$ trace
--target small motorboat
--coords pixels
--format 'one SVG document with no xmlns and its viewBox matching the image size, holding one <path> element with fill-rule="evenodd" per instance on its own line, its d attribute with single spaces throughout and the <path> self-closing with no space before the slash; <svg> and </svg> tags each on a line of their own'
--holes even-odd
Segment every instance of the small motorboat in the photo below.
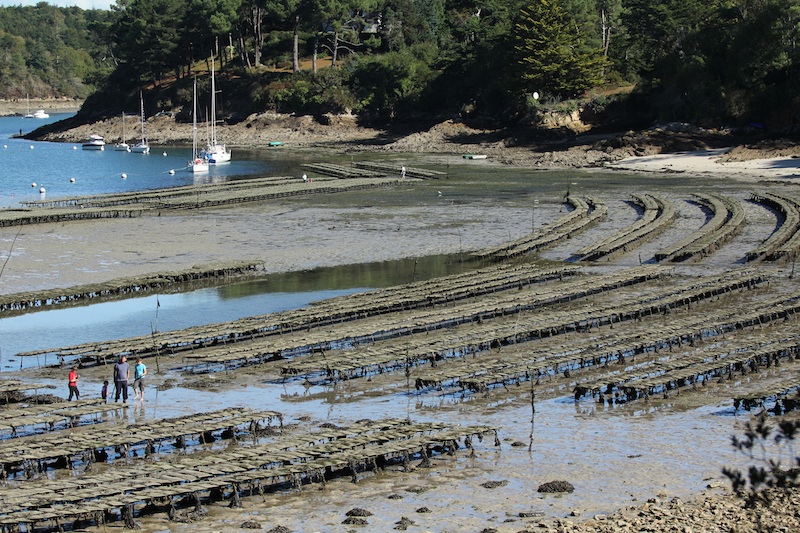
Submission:
<svg viewBox="0 0 800 533">
<path fill-rule="evenodd" d="M 87 142 L 82 144 L 82 148 L 85 150 L 104 150 L 105 144 L 104 138 L 100 135 L 92 134 Z"/>
<path fill-rule="evenodd" d="M 38 109 L 32 116 L 33 118 L 42 119 L 51 118 L 49 117 L 51 116 L 42 109 Z"/>
</svg>

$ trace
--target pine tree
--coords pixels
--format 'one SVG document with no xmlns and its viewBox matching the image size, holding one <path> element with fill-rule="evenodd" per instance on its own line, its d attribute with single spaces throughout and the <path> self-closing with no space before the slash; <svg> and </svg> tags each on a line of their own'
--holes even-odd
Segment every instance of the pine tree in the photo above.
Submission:
<svg viewBox="0 0 800 533">
<path fill-rule="evenodd" d="M 515 27 L 515 51 L 517 55 L 517 64 L 520 69 L 519 80 L 525 92 L 538 92 L 566 98 L 577 96 L 602 82 L 605 62 L 601 49 L 590 49 L 584 45 L 574 23 L 563 9 L 562 0 L 532 0 L 527 7 L 522 9 Z"/>
</svg>

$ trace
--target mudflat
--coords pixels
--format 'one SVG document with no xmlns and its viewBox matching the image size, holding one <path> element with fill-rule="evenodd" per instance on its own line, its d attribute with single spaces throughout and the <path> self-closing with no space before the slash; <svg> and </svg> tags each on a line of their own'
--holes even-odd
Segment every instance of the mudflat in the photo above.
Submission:
<svg viewBox="0 0 800 533">
<path fill-rule="evenodd" d="M 182 514 L 172 521 L 164 511 L 134 517 L 148 531 L 231 531 L 252 527 L 268 531 L 567 531 L 638 531 L 646 525 L 662 531 L 686 523 L 707 532 L 726 523 L 792 526 L 797 494 L 757 514 L 729 494 L 722 467 L 746 468 L 752 461 L 733 451 L 729 438 L 742 432 L 752 413 L 734 409 L 733 397 L 765 388 L 798 369 L 792 357 L 754 372 L 730 372 L 644 398 L 608 395 L 574 398 L 576 384 L 614 379 L 613 374 L 663 366 L 673 354 L 712 351 L 726 342 L 761 343 L 771 334 L 795 335 L 796 321 L 767 322 L 689 345 L 664 348 L 630 358 L 608 357 L 605 363 L 511 379 L 483 391 L 448 384 L 417 389 L 415 378 L 480 360 L 502 364 L 529 347 L 552 352 L 597 340 L 599 345 L 616 335 L 645 336 L 683 320 L 700 321 L 726 308 L 737 314 L 794 293 L 794 265 L 788 260 L 756 262 L 756 271 L 770 282 L 720 294 L 641 319 L 572 329 L 560 336 L 492 347 L 484 353 L 431 360 L 404 368 L 375 370 L 332 381 L 322 372 L 286 377 L 279 361 L 208 371 L 192 365 L 180 354 L 148 359 L 150 389 L 144 404 L 133 404 L 108 423 L 141 423 L 234 406 L 281 411 L 287 435 L 333 426 L 346 427 L 362 420 L 398 419 L 496 427 L 498 442 L 488 437 L 450 453 L 432 455 L 430 468 L 419 459 L 360 473 L 356 484 L 347 476 L 242 498 L 242 508 L 230 508 L 227 502 L 204 502 L 205 516 Z M 124 219 L 0 228 L 0 257 L 4 262 L 0 294 L 86 284 L 228 260 L 263 260 L 264 274 L 438 254 L 464 254 L 518 240 L 566 215 L 565 194 L 593 198 L 608 206 L 608 215 L 589 228 L 517 262 L 539 261 L 542 267 L 577 264 L 588 279 L 654 264 L 655 254 L 701 228 L 713 215 L 692 195 L 711 192 L 734 200 L 744 213 L 745 224 L 711 252 L 686 262 L 668 263 L 668 273 L 653 283 L 495 319 L 499 330 L 569 312 L 646 299 L 656 293 L 745 268 L 744 254 L 768 239 L 783 220 L 779 212 L 751 201 L 752 192 L 794 195 L 794 160 L 790 154 L 762 167 L 737 167 L 738 162 L 719 162 L 717 152 L 663 156 L 651 167 L 644 156 L 596 169 L 541 171 L 528 168 L 529 152 L 517 149 L 513 158 L 504 147 L 502 166 L 491 156 L 484 162 L 454 161 L 448 180 L 408 180 L 395 188 L 307 197 Z M 677 216 L 660 233 L 598 261 L 575 261 L 581 251 L 637 223 L 644 213 L 631 200 L 631 193 L 652 194 L 672 204 Z M 60 367 L 7 373 L 11 377 L 50 383 L 66 398 L 66 372 Z M 81 370 L 87 398 L 96 395 L 109 367 L 89 366 Z M 415 153 L 414 166 L 441 165 L 442 154 Z M 573 492 L 538 492 L 539 486 L 552 481 L 567 481 Z M 198 456 L 213 455 L 228 445 L 217 443 L 194 447 Z M 119 459 L 97 467 L 113 471 L 143 458 Z M 122 520 L 90 525 L 87 530 L 122 529 Z M 9 489 L 42 480 L 11 479 Z M 352 509 L 364 509 L 360 522 L 347 519 Z M 387 160 L 405 160 L 400 150 L 387 152 Z M 163 453 L 154 461 L 177 461 L 177 454 Z M 469 339 L 478 321 L 460 330 Z M 475 163 L 484 165 L 481 180 L 475 178 Z M 555 293 L 566 293 L 568 286 L 553 284 Z M 442 314 L 456 303 L 441 306 Z"/>
</svg>

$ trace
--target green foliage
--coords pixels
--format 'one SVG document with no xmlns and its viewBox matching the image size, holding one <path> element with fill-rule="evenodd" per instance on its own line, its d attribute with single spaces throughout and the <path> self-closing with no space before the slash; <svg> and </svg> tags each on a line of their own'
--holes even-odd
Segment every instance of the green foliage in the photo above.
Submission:
<svg viewBox="0 0 800 533">
<path fill-rule="evenodd" d="M 100 80 L 106 48 L 97 29 L 112 16 L 109 12 L 84 11 L 78 8 L 58 8 L 42 2 L 34 6 L 0 7 L 0 98 L 24 98 L 28 93 L 32 97 L 66 96 L 84 98 L 94 89 L 93 82 Z"/>
<path fill-rule="evenodd" d="M 416 103 L 435 75 L 431 65 L 436 56 L 436 48 L 432 45 L 415 45 L 399 51 L 390 52 L 381 55 L 359 58 L 348 65 L 349 77 L 348 83 L 352 92 L 359 101 L 358 110 L 366 112 L 372 120 L 390 120 L 396 117 L 403 109 L 410 110 L 416 107 Z"/>
<path fill-rule="evenodd" d="M 517 62 L 519 69 L 519 81 L 524 91 L 545 93 L 567 98 L 577 96 L 602 82 L 605 62 L 599 49 L 591 49 L 584 45 L 573 21 L 564 10 L 560 0 L 534 0 L 521 11 L 516 24 L 514 48 L 517 54 Z"/>
<path fill-rule="evenodd" d="M 335 69 L 326 69 L 316 73 L 304 72 L 272 82 L 266 88 L 265 95 L 262 99 L 263 104 L 279 112 L 285 112 L 289 110 L 307 114 L 342 113 L 350 110 L 355 106 L 355 101 L 343 82 L 342 71 Z"/>
<path fill-rule="evenodd" d="M 754 120 L 776 126 L 787 125 L 793 116 L 799 112 L 795 98 L 800 88 L 800 80 L 797 67 L 800 63 L 800 48 L 797 44 L 800 25 L 800 0 L 720 0 L 708 3 L 698 0 L 628 0 L 629 11 L 624 18 L 628 30 L 630 56 L 633 66 L 642 78 L 640 89 L 650 102 L 651 112 L 656 118 L 670 120 L 747 123 Z"/>
<path fill-rule="evenodd" d="M 786 491 L 800 486 L 800 458 L 794 455 L 793 442 L 800 431 L 800 421 L 792 420 L 780 420 L 775 424 L 765 412 L 762 413 L 746 424 L 744 435 L 740 437 L 732 436 L 732 443 L 735 449 L 758 463 L 749 467 L 746 474 L 736 469 L 724 468 L 722 473 L 731 480 L 733 491 L 744 498 L 749 507 L 753 507 L 760 503 L 768 502 L 774 489 Z M 789 466 L 782 464 L 783 455 L 790 461 Z"/>
<path fill-rule="evenodd" d="M 187 104 L 186 89 L 196 74 L 203 84 L 210 55 L 218 53 L 219 76 L 227 78 L 225 98 L 241 98 L 227 109 L 248 110 L 273 109 L 311 113 L 352 110 L 381 123 L 401 118 L 449 114 L 509 123 L 528 115 L 534 90 L 544 96 L 547 106 L 579 105 L 600 117 L 618 108 L 597 102 L 586 104 L 586 92 L 595 87 L 637 81 L 637 92 L 626 99 L 628 116 L 649 124 L 653 119 L 691 121 L 712 125 L 756 121 L 778 127 L 798 118 L 800 106 L 800 0 L 418 0 L 118 0 L 111 11 L 59 8 L 45 4 L 0 8 L 0 97 L 87 96 L 98 87 L 102 90 L 91 99 L 92 114 L 114 116 L 144 88 L 155 102 L 178 107 Z M 336 58 L 336 68 L 291 74 L 297 49 L 298 69 L 312 57 Z"/>
</svg>

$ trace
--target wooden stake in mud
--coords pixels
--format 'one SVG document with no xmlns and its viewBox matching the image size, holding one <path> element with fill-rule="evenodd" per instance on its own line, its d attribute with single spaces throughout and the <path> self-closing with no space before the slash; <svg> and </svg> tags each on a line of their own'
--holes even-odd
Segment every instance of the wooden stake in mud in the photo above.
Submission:
<svg viewBox="0 0 800 533">
<path fill-rule="evenodd" d="M 157 293 L 156 295 L 157 305 L 156 309 L 155 322 L 155 328 L 151 328 L 151 333 L 153 340 L 155 350 L 156 354 L 156 369 L 159 374 L 160 372 L 159 349 L 155 338 L 155 334 L 158 333 L 158 314 L 160 307 L 160 301 Z"/>
<path fill-rule="evenodd" d="M 529 367 L 528 372 L 529 378 L 531 385 L 531 406 L 532 412 L 530 437 L 528 451 L 532 451 L 532 447 L 534 436 L 535 412 L 535 393 L 533 375 Z"/>
</svg>

